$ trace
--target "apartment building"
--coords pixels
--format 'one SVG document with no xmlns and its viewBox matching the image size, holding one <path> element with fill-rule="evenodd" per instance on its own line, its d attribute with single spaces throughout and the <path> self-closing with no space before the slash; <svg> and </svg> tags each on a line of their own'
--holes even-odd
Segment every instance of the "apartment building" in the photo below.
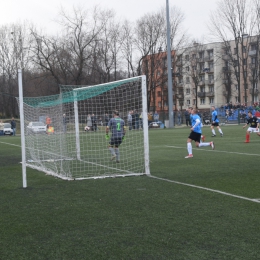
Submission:
<svg viewBox="0 0 260 260">
<path fill-rule="evenodd" d="M 212 105 L 219 107 L 227 103 L 252 105 L 254 103 L 259 101 L 260 92 L 258 91 L 259 71 L 258 44 L 253 36 L 248 38 L 251 40 L 242 41 L 243 45 L 239 41 L 219 42 L 204 44 L 193 43 L 193 45 L 189 47 L 173 51 L 171 52 L 173 85 L 173 109 L 182 109 L 191 106 L 196 106 L 200 109 L 204 110 L 209 109 Z M 150 100 L 150 110 L 164 111 L 168 111 L 167 57 L 166 52 L 160 52 L 152 56 L 150 54 L 145 60 L 143 67 L 143 72 L 147 75 L 147 79 L 149 93 L 148 100 Z"/>
</svg>

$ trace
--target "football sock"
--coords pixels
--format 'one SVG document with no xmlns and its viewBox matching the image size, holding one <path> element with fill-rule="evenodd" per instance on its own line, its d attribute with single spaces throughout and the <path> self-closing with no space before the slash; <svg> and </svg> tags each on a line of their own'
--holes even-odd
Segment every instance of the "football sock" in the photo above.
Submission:
<svg viewBox="0 0 260 260">
<path fill-rule="evenodd" d="M 212 134 L 215 135 L 216 135 L 215 131 L 216 130 L 212 129 Z"/>
<path fill-rule="evenodd" d="M 109 147 L 109 149 L 112 155 L 116 154 L 115 153 L 114 148 L 113 147 Z"/>
<path fill-rule="evenodd" d="M 189 156 L 191 153 L 192 155 L 192 147 L 191 143 L 187 143 L 187 148 Z"/>
<path fill-rule="evenodd" d="M 210 146 L 210 143 L 208 142 L 204 143 L 200 143 L 199 146 L 200 147 Z"/>
<path fill-rule="evenodd" d="M 119 161 L 120 161 L 120 157 L 119 148 L 115 148 L 116 160 Z"/>
<path fill-rule="evenodd" d="M 222 134 L 224 133 L 222 131 L 219 127 L 219 133 Z"/>
</svg>

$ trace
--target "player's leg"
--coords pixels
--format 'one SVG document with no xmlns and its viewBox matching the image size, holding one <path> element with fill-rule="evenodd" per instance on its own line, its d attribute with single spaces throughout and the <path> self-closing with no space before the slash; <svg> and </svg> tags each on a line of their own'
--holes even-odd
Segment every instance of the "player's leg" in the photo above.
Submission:
<svg viewBox="0 0 260 260">
<path fill-rule="evenodd" d="M 219 126 L 217 127 L 219 132 L 221 136 L 222 137 L 223 137 L 223 133 L 220 127 Z"/>
<path fill-rule="evenodd" d="M 214 125 L 213 124 L 211 125 L 212 137 L 215 137 L 216 135 L 214 128 Z"/>
<path fill-rule="evenodd" d="M 111 153 L 111 160 L 114 160 L 116 157 L 115 148 L 114 150 L 115 141 L 113 137 L 111 137 L 109 144 L 108 150 L 109 149 Z"/>
<path fill-rule="evenodd" d="M 192 143 L 191 145 L 192 139 L 188 138 L 187 142 L 187 146 L 188 156 L 184 157 L 187 158 L 192 158 L 193 157 L 192 150 Z"/>
<path fill-rule="evenodd" d="M 246 138 L 245 143 L 249 143 L 250 141 L 250 134 L 251 132 L 250 127 L 249 127 L 246 133 Z"/>
</svg>

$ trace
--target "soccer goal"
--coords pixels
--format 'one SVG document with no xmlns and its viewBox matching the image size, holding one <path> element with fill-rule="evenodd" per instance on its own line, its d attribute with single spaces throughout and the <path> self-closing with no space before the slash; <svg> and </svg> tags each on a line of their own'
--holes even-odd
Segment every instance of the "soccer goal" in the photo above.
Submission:
<svg viewBox="0 0 260 260">
<path fill-rule="evenodd" d="M 64 179 L 84 179 L 139 175 L 150 174 L 149 167 L 149 155 L 148 132 L 147 109 L 146 82 L 145 76 L 141 76 L 93 86 L 60 86 L 60 94 L 51 96 L 38 97 L 32 98 L 23 98 L 22 107 L 24 122 L 24 130 L 25 162 L 27 166 L 57 177 Z M 106 138 L 105 130 L 107 122 L 113 115 L 115 109 L 119 112 L 119 116 L 125 121 L 126 133 L 125 138 L 119 148 L 120 152 L 120 162 L 111 161 L 111 155 L 108 149 L 109 142 Z M 128 123 L 128 117 L 129 111 L 133 111 L 132 123 Z"/>
</svg>

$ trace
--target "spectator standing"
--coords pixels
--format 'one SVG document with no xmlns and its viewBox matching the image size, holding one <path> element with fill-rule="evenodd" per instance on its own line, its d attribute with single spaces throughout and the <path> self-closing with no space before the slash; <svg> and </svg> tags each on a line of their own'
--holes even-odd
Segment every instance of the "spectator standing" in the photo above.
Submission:
<svg viewBox="0 0 260 260">
<path fill-rule="evenodd" d="M 149 113 L 147 114 L 148 120 L 148 128 L 152 122 L 153 118 L 153 117 L 151 113 Z"/>
<path fill-rule="evenodd" d="M 156 110 L 153 116 L 155 122 L 158 122 L 159 120 L 159 114 L 157 112 Z"/>
<path fill-rule="evenodd" d="M 129 111 L 127 119 L 128 121 L 129 130 L 132 130 L 132 111 Z"/>
<path fill-rule="evenodd" d="M 92 121 L 91 116 L 92 115 L 88 114 L 87 119 L 87 125 L 91 130 L 92 128 Z"/>
<path fill-rule="evenodd" d="M 189 126 L 191 126 L 190 114 L 188 109 L 186 109 L 184 114 L 185 116 L 186 124 L 187 128 Z"/>
<path fill-rule="evenodd" d="M 139 129 L 139 114 L 137 110 L 135 110 L 135 129 Z"/>
<path fill-rule="evenodd" d="M 4 135 L 4 124 L 2 120 L 0 122 L 0 135 Z"/>
<path fill-rule="evenodd" d="M 108 114 L 106 112 L 105 117 L 105 121 L 106 127 L 108 125 L 109 119 L 110 119 Z"/>
<path fill-rule="evenodd" d="M 135 114 L 133 110 L 132 113 L 132 129 L 135 129 Z"/>
<path fill-rule="evenodd" d="M 177 116 L 178 120 L 177 124 L 180 125 L 181 125 L 181 121 L 182 113 L 179 108 L 177 111 Z"/>
<path fill-rule="evenodd" d="M 11 124 L 11 128 L 13 131 L 13 136 L 17 135 L 16 134 L 16 120 L 15 122 L 14 117 L 12 117 Z"/>
<path fill-rule="evenodd" d="M 92 130 L 96 132 L 97 130 L 97 119 L 94 113 L 93 113 L 91 117 L 92 125 Z"/>
</svg>

